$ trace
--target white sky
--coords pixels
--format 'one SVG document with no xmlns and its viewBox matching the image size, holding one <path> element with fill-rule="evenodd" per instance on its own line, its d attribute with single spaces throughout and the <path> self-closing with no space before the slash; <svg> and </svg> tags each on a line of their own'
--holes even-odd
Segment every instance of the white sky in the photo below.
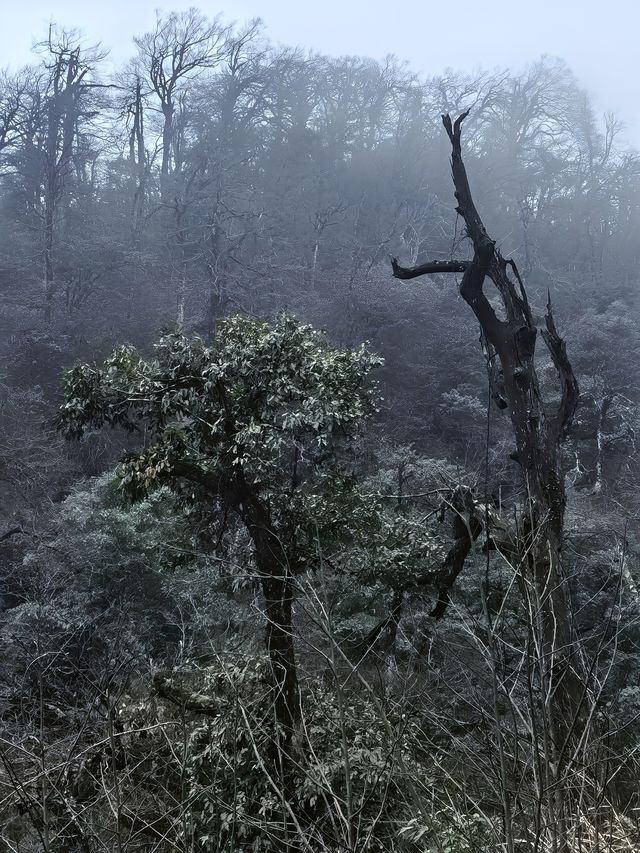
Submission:
<svg viewBox="0 0 640 853">
<path fill-rule="evenodd" d="M 102 41 L 117 64 L 132 55 L 131 37 L 153 27 L 155 9 L 180 10 L 196 5 L 211 18 L 220 13 L 224 20 L 242 22 L 254 17 L 261 17 L 272 42 L 309 48 L 332 55 L 364 55 L 380 58 L 391 52 L 408 61 L 415 72 L 436 73 L 449 66 L 461 70 L 509 68 L 517 69 L 545 54 L 562 57 L 594 97 L 598 112 L 613 110 L 627 127 L 626 137 L 640 148 L 640 97 L 637 66 L 640 53 L 640 0 L 317 0 L 217 0 L 99 0 L 0 0 L 0 66 L 18 66 L 30 61 L 31 42 L 44 36 L 49 22 L 81 29 L 88 42 Z"/>
</svg>

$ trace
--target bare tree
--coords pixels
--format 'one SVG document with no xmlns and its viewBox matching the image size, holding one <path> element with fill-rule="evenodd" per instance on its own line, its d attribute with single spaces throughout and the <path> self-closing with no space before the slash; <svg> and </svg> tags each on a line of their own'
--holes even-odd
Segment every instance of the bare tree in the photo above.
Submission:
<svg viewBox="0 0 640 853">
<path fill-rule="evenodd" d="M 194 7 L 183 13 L 171 13 L 167 17 L 157 16 L 155 31 L 134 40 L 138 48 L 141 70 L 158 99 L 163 116 L 162 136 L 161 185 L 162 198 L 165 202 L 168 191 L 168 183 L 175 140 L 175 115 L 185 80 L 209 68 L 215 67 L 224 57 L 227 30 L 216 20 L 210 23 Z"/>
<path fill-rule="evenodd" d="M 26 68 L 13 76 L 5 72 L 0 72 L 0 153 L 15 146 L 23 137 L 24 129 L 24 115 L 30 101 L 33 83 L 33 73 L 31 69 Z"/>
<path fill-rule="evenodd" d="M 40 47 L 44 50 L 46 75 L 42 95 L 33 101 L 41 140 L 41 164 L 44 288 L 44 311 L 47 322 L 51 319 L 55 283 L 54 278 L 56 232 L 60 226 L 64 200 L 69 188 L 81 125 L 95 117 L 97 106 L 91 96 L 94 90 L 102 86 L 93 79 L 96 66 L 105 55 L 94 48 L 85 51 L 74 33 L 64 31 L 59 34 L 51 27 L 47 40 Z"/>
<path fill-rule="evenodd" d="M 447 113 L 442 120 L 452 147 L 452 170 L 458 214 L 463 218 L 474 252 L 472 261 L 432 262 L 407 270 L 393 261 L 393 274 L 399 279 L 446 271 L 463 271 L 460 293 L 479 321 L 492 394 L 499 408 L 509 410 L 516 447 L 513 457 L 520 466 L 527 498 L 519 523 L 520 542 L 519 583 L 541 621 L 542 646 L 538 651 L 544 700 L 549 706 L 550 737 L 555 749 L 555 770 L 560 773 L 572 727 L 576 726 L 587 689 L 573 636 L 567 587 L 563 571 L 562 552 L 566 498 L 561 460 L 561 445 L 570 428 L 579 397 L 578 384 L 552 316 L 550 296 L 541 335 L 557 373 L 561 391 L 559 400 L 544 400 L 534 363 L 538 331 L 516 263 L 503 257 L 488 234 L 473 201 L 461 150 L 461 126 L 468 113 L 463 113 L 453 122 Z M 502 318 L 482 288 L 487 277 L 493 282 L 500 298 Z"/>
</svg>

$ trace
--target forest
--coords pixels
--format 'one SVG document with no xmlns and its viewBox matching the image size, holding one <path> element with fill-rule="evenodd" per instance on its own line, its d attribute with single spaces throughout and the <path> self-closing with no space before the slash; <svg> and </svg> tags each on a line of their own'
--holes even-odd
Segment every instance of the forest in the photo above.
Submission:
<svg viewBox="0 0 640 853">
<path fill-rule="evenodd" d="M 38 37 L 31 64 L 0 77 L 0 851 L 57 853 L 295 853 L 620 853 L 640 850 L 640 461 L 636 438 L 640 429 L 640 160 L 614 114 L 601 115 L 563 60 L 544 57 L 520 70 L 418 76 L 401 58 L 334 57 L 273 44 L 260 20 L 234 25 L 193 10 L 158 14 L 131 42 L 131 60 L 120 68 L 72 29 L 52 25 Z"/>
</svg>

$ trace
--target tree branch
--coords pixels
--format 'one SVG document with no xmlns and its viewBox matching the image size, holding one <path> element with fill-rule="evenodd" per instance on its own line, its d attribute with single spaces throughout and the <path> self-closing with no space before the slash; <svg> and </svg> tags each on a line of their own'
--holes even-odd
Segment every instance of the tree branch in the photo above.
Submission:
<svg viewBox="0 0 640 853">
<path fill-rule="evenodd" d="M 455 197 L 458 203 L 457 211 L 463 218 L 467 227 L 467 231 L 474 244 L 474 250 L 478 252 L 483 242 L 490 240 L 473 201 L 466 171 L 462 158 L 461 143 L 461 125 L 468 115 L 469 109 L 458 117 L 453 125 L 449 114 L 442 115 L 442 121 L 452 146 L 452 174 L 455 191 Z"/>
<path fill-rule="evenodd" d="M 0 543 L 10 538 L 15 535 L 22 533 L 23 531 L 21 527 L 16 527 L 8 530 L 0 536 Z"/>
<path fill-rule="evenodd" d="M 358 664 L 365 658 L 373 647 L 379 637 L 388 627 L 393 626 L 397 628 L 401 615 L 404 598 L 404 589 L 394 590 L 394 592 L 389 613 L 371 630 L 360 644 L 360 651 L 357 660 Z"/>
<path fill-rule="evenodd" d="M 565 342 L 558 333 L 552 313 L 551 297 L 549 291 L 545 316 L 546 329 L 540 330 L 559 377 L 561 385 L 561 399 L 555 417 L 556 436 L 560 439 L 567 436 L 579 401 L 579 386 L 566 352 L 566 346 Z"/>
<path fill-rule="evenodd" d="M 438 599 L 430 615 L 437 619 L 443 618 L 450 599 L 450 592 L 457 578 L 464 567 L 466 559 L 475 541 L 482 531 L 483 525 L 476 512 L 474 499 L 471 490 L 460 486 L 454 494 L 449 505 L 454 512 L 453 523 L 454 543 L 447 555 L 443 566 L 438 575 Z"/>
<path fill-rule="evenodd" d="M 422 275 L 426 275 L 438 273 L 465 272 L 470 265 L 470 261 L 455 260 L 441 261 L 435 260 L 411 268 L 399 266 L 396 258 L 392 257 L 391 262 L 392 266 L 393 276 L 402 280 L 415 278 Z"/>
</svg>

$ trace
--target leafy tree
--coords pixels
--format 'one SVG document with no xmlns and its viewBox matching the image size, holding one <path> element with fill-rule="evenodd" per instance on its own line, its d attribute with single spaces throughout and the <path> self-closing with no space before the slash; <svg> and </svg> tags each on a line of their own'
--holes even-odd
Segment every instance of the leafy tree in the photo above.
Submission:
<svg viewBox="0 0 640 853">
<path fill-rule="evenodd" d="M 186 505 L 209 505 L 213 500 L 223 513 L 234 513 L 245 526 L 255 548 L 255 562 L 265 601 L 266 638 L 275 690 L 275 716 L 281 728 L 281 744 L 287 753 L 299 713 L 299 696 L 292 630 L 293 577 L 308 566 L 308 549 L 300 548 L 300 528 L 289 508 L 305 498 L 312 500 L 317 468 L 330 465 L 343 441 L 352 438 L 363 418 L 375 409 L 374 396 L 367 377 L 380 362 L 364 345 L 354 350 L 332 348 L 324 334 L 283 314 L 273 326 L 237 316 L 223 323 L 218 339 L 209 347 L 199 338 L 170 333 L 158 341 L 153 358 L 142 359 L 132 346 L 118 346 L 102 366 L 82 363 L 66 373 L 59 425 L 68 437 L 80 437 L 85 431 L 107 425 L 145 431 L 142 449 L 125 457 L 120 473 L 121 489 L 134 500 L 163 485 L 174 491 Z"/>
</svg>

